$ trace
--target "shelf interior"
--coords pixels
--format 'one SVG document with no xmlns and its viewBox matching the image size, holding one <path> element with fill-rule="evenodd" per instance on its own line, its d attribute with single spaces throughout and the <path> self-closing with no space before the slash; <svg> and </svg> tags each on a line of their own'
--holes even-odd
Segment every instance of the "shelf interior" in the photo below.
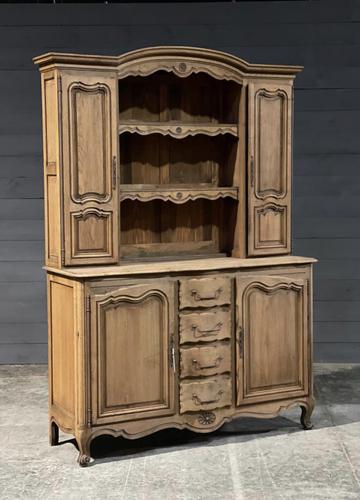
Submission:
<svg viewBox="0 0 360 500">
<path fill-rule="evenodd" d="M 121 184 L 162 185 L 196 185 L 219 186 L 232 186 L 238 141 L 231 136 L 222 136 L 210 137 L 201 135 L 185 138 L 180 141 L 169 136 L 154 135 L 144 136 L 128 133 L 120 135 L 121 179 Z"/>
<path fill-rule="evenodd" d="M 164 122 L 205 123 L 238 123 L 238 109 L 240 90 L 240 86 L 234 82 L 215 79 L 204 73 L 195 74 L 185 78 L 181 78 L 173 74 L 163 71 L 159 71 L 148 77 L 132 76 L 119 80 L 119 114 L 120 124 L 134 120 L 142 122 Z"/>
<path fill-rule="evenodd" d="M 158 200 L 151 201 L 144 203 L 137 201 L 124 200 L 121 204 L 121 253 L 123 258 L 137 258 L 151 255 L 156 256 L 189 253 L 193 255 L 199 254 L 211 254 L 230 253 L 233 243 L 227 239 L 227 235 L 233 235 L 233 230 L 229 231 L 235 224 L 236 201 L 229 199 L 221 199 L 214 201 L 199 199 L 192 202 L 179 205 Z M 226 234 L 223 230 L 225 223 L 227 227 Z"/>
</svg>

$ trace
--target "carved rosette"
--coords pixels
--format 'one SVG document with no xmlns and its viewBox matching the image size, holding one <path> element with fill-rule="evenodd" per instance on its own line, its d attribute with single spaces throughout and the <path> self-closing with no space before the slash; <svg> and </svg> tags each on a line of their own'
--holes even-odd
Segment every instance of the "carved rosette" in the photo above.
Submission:
<svg viewBox="0 0 360 500">
<path fill-rule="evenodd" d="M 201 412 L 198 417 L 198 422 L 202 425 L 210 425 L 214 423 L 216 419 L 216 416 L 214 412 Z"/>
</svg>

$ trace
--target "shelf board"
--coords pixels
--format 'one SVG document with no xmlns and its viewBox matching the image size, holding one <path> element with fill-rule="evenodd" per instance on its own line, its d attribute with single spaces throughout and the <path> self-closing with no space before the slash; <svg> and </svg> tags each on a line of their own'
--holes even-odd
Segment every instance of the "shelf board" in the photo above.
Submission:
<svg viewBox="0 0 360 500">
<path fill-rule="evenodd" d="M 237 200 L 238 198 L 238 187 L 202 187 L 190 188 L 176 187 L 172 188 L 166 187 L 151 187 L 144 189 L 138 190 L 133 187 L 134 186 L 124 185 L 120 187 L 120 201 L 127 199 L 145 202 L 158 199 L 164 201 L 170 201 L 174 203 L 180 204 L 198 199 L 207 199 L 211 201 L 227 197 Z"/>
<path fill-rule="evenodd" d="M 169 135 L 172 137 L 180 139 L 188 136 L 192 136 L 200 134 L 211 136 L 230 134 L 235 137 L 238 137 L 238 124 L 211 123 L 194 123 L 172 122 L 144 122 L 134 121 L 122 122 L 120 119 L 119 130 L 119 134 L 127 132 L 140 134 L 141 135 L 147 135 L 157 133 L 163 135 Z"/>
</svg>

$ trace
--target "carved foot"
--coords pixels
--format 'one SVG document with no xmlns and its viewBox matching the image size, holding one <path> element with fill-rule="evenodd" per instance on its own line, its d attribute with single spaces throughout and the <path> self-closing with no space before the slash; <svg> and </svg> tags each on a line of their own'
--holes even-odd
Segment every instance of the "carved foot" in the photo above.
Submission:
<svg viewBox="0 0 360 500">
<path fill-rule="evenodd" d="M 91 460 L 91 457 L 87 455 L 79 453 L 78 460 L 79 465 L 82 467 L 87 467 Z"/>
<path fill-rule="evenodd" d="M 300 418 L 301 424 L 304 430 L 310 430 L 314 427 L 311 421 L 311 416 L 313 409 L 313 404 L 309 404 L 309 406 L 301 406 L 302 413 Z"/>
<path fill-rule="evenodd" d="M 57 424 L 55 422 L 51 421 L 49 425 L 49 442 L 50 446 L 57 446 L 59 443 L 59 428 Z"/>
<path fill-rule="evenodd" d="M 76 435 L 76 440 L 78 445 L 79 451 L 78 462 L 81 467 L 87 467 L 92 460 L 91 457 L 90 449 L 91 437 L 87 432 L 80 432 L 80 433 Z"/>
</svg>

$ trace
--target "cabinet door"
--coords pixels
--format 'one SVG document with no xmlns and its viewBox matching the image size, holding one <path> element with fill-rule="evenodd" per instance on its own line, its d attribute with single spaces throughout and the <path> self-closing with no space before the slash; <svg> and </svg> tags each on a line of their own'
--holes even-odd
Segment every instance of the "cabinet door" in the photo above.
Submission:
<svg viewBox="0 0 360 500">
<path fill-rule="evenodd" d="M 169 415 L 174 414 L 174 385 L 175 369 L 172 365 L 172 352 L 174 325 L 174 295 L 173 284 L 125 286 L 101 295 L 94 295 L 91 299 L 91 363 L 92 397 L 92 423 L 99 423 L 129 420 L 134 417 L 141 418 Z"/>
<path fill-rule="evenodd" d="M 291 253 L 291 216 L 290 212 L 291 178 L 292 86 L 288 85 L 278 85 L 275 81 L 274 84 L 250 83 L 248 94 L 249 100 L 248 111 L 249 139 L 248 157 L 248 255 L 252 256 Z"/>
<path fill-rule="evenodd" d="M 118 258 L 118 237 L 119 229 L 117 168 L 118 150 L 117 121 L 117 83 L 116 74 L 80 71 L 66 73 L 61 76 L 62 102 L 61 111 L 62 135 L 63 193 L 63 233 L 64 261 L 65 265 L 82 265 L 108 263 L 116 263 Z"/>
<path fill-rule="evenodd" d="M 307 280 L 296 277 L 292 278 L 280 276 L 237 277 L 237 283 L 237 405 L 272 400 L 308 394 L 308 303 Z"/>
</svg>

